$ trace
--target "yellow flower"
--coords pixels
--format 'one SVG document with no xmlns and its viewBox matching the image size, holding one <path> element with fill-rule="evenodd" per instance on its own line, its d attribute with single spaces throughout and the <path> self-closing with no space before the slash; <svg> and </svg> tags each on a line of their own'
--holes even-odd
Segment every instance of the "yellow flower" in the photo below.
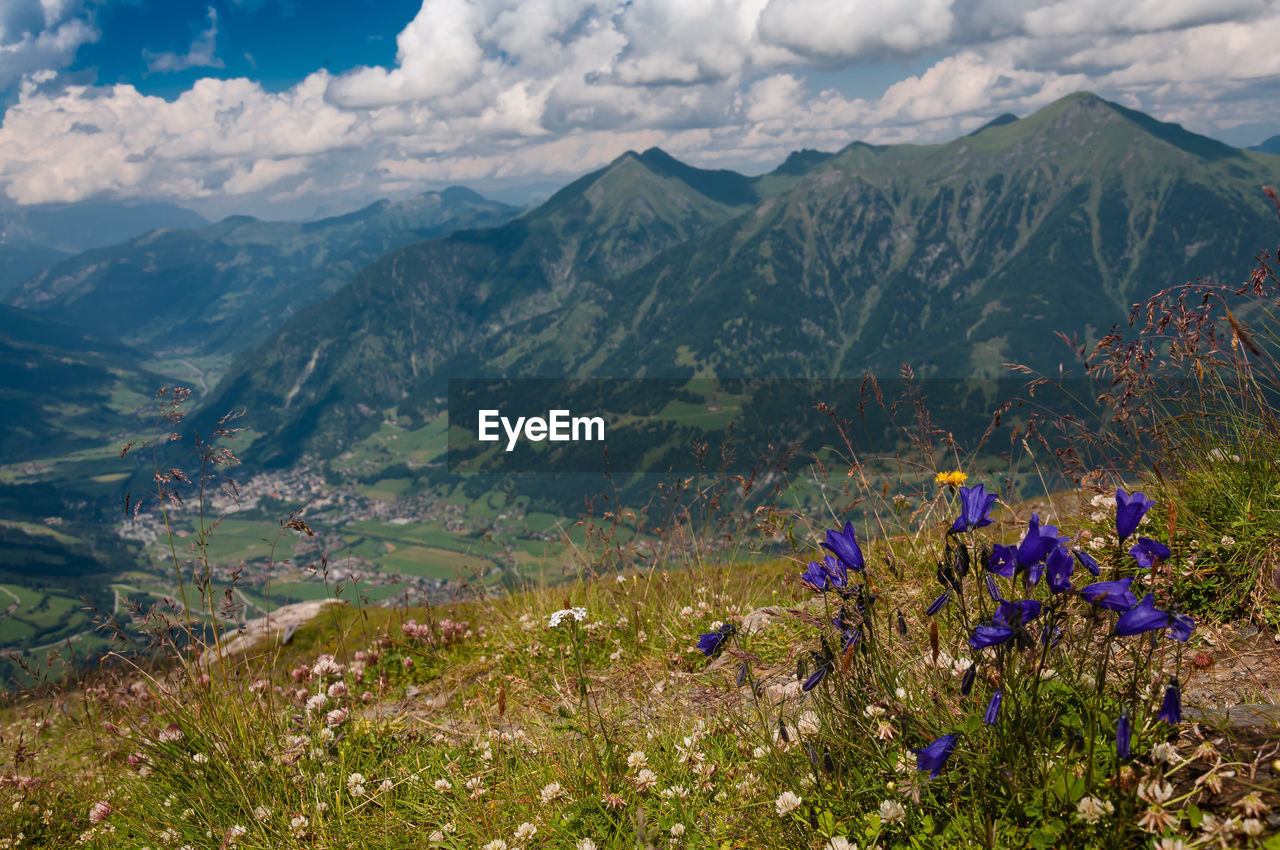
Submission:
<svg viewBox="0 0 1280 850">
<path fill-rule="evenodd" d="M 935 478 L 936 483 L 944 485 L 958 486 L 963 484 L 967 479 L 967 475 L 959 470 L 950 472 L 938 472 Z"/>
</svg>

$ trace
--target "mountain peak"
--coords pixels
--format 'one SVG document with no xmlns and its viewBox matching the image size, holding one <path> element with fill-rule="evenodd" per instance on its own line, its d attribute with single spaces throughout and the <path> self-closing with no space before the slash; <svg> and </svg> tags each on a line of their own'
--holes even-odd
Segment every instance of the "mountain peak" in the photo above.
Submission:
<svg viewBox="0 0 1280 850">
<path fill-rule="evenodd" d="M 968 134 L 971 137 L 979 134 L 988 129 L 1007 125 L 1019 121 L 1018 116 L 1012 113 L 1004 113 L 992 119 Z"/>
</svg>

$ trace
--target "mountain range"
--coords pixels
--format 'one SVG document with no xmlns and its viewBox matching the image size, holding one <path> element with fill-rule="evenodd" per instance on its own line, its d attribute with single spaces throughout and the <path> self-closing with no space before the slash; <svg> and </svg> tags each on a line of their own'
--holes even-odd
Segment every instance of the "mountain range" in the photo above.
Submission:
<svg viewBox="0 0 1280 850">
<path fill-rule="evenodd" d="M 19 206 L 0 200 L 0 296 L 25 279 L 79 252 L 118 243 L 158 228 L 189 228 L 203 226 L 207 221 L 197 213 L 170 203 L 131 203 L 104 201 Z"/>
<path fill-rule="evenodd" d="M 302 306 L 332 294 L 364 265 L 394 249 L 464 227 L 484 227 L 509 220 L 518 210 L 459 187 L 398 202 L 380 201 L 356 212 L 310 222 L 270 222 L 239 215 L 196 228 L 161 229 L 106 247 L 89 250 L 58 263 L 28 279 L 8 294 L 7 302 L 57 320 L 74 323 L 95 334 L 116 337 L 151 354 L 173 352 L 194 355 L 233 354 L 264 339 Z"/>
<path fill-rule="evenodd" d="M 689 167 L 657 149 L 629 154 L 565 187 L 541 206 L 499 227 L 462 231 L 395 250 L 367 266 L 328 298 L 298 310 L 270 338 L 238 360 L 205 405 L 202 422 L 233 408 L 247 408 L 256 462 L 284 466 L 306 453 L 331 458 L 377 427 L 386 408 L 419 423 L 439 412 L 448 377 L 662 377 L 855 376 L 867 371 L 895 375 L 904 362 L 931 377 L 998 376 L 1012 360 L 1051 373 L 1071 354 L 1053 332 L 1076 333 L 1086 342 L 1126 319 L 1131 304 L 1164 287 L 1202 276 L 1240 280 L 1255 252 L 1276 242 L 1275 211 L 1259 188 L 1280 181 L 1280 156 L 1241 150 L 1083 92 L 1022 118 L 1003 116 L 971 135 L 931 146 L 851 144 L 837 153 L 802 151 L 759 178 Z"/>
</svg>

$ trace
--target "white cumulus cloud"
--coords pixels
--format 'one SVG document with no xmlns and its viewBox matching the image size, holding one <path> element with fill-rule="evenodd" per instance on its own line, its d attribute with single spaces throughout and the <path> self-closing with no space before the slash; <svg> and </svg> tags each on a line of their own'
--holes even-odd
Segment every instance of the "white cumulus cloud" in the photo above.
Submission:
<svg viewBox="0 0 1280 850">
<path fill-rule="evenodd" d="M 1000 112 L 1027 113 L 1073 91 L 1086 88 L 1202 132 L 1270 121 L 1280 77 L 1280 10 L 1272 0 L 1030 0 L 565 0 L 426 0 L 398 34 L 395 64 L 332 75 L 319 69 L 285 92 L 269 92 L 251 79 L 201 79 L 174 100 L 146 96 L 133 87 L 67 85 L 57 75 L 83 43 L 98 36 L 83 0 L 11 0 L 0 7 L 0 83 L 18 92 L 0 124 L 0 189 L 22 203 L 112 195 L 271 201 L 406 192 L 450 182 L 562 179 L 602 165 L 626 150 L 657 145 L 698 165 L 767 168 L 798 147 L 835 150 L 856 139 L 885 143 L 941 140 L 972 129 Z M 215 65 L 219 19 L 211 7 L 207 25 L 186 53 L 149 56 L 154 72 Z M 863 64 L 905 63 L 898 79 L 873 89 L 858 83 Z"/>
</svg>

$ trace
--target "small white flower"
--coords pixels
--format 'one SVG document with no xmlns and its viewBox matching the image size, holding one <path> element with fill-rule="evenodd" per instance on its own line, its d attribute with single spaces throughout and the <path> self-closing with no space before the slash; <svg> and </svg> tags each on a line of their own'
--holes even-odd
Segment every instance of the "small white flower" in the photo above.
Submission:
<svg viewBox="0 0 1280 850">
<path fill-rule="evenodd" d="M 886 709 L 880 705 L 870 704 L 865 706 L 863 712 L 866 717 L 871 718 L 875 718 L 883 715 L 886 713 Z M 905 691 L 902 691 L 903 696 L 905 697 Z"/>
<path fill-rule="evenodd" d="M 578 841 L 576 845 L 576 850 L 597 850 L 597 846 L 591 838 L 583 838 Z"/>
<path fill-rule="evenodd" d="M 431 843 L 442 843 L 445 839 L 444 833 L 438 829 L 431 832 L 428 837 L 428 841 Z"/>
<path fill-rule="evenodd" d="M 1257 837 L 1261 835 L 1264 828 L 1262 823 L 1259 819 L 1253 818 L 1246 818 L 1240 824 L 1240 831 L 1246 835 L 1252 837 Z"/>
<path fill-rule="evenodd" d="M 1224 535 L 1221 539 L 1220 543 L 1224 547 L 1232 547 L 1236 545 L 1236 540 L 1233 536 L 1229 535 Z"/>
<path fill-rule="evenodd" d="M 683 618 L 689 618 L 693 616 L 695 612 L 692 606 L 684 606 L 679 613 L 679 616 Z"/>
<path fill-rule="evenodd" d="M 634 782 L 637 788 L 642 791 L 652 788 L 657 784 L 658 779 L 657 774 L 647 768 L 639 770 L 635 778 Z"/>
<path fill-rule="evenodd" d="M 558 627 L 565 620 L 571 616 L 576 622 L 584 622 L 587 616 L 587 612 L 585 608 L 579 607 L 561 609 L 553 612 L 548 621 L 548 627 L 553 629 Z"/>
<path fill-rule="evenodd" d="M 438 791 L 443 792 L 448 792 L 452 790 L 452 786 L 448 779 L 440 778 L 433 783 L 433 787 Z"/>
<path fill-rule="evenodd" d="M 516 841 L 522 843 L 532 838 L 537 832 L 537 826 L 529 822 L 523 822 L 517 829 L 514 837 Z"/>
<path fill-rule="evenodd" d="M 310 715 L 323 710 L 329 702 L 328 696 L 323 693 L 318 693 L 309 698 L 305 706 L 306 712 Z"/>
<path fill-rule="evenodd" d="M 820 720 L 818 714 L 812 711 L 805 711 L 800 717 L 797 722 L 797 730 L 801 736 L 809 736 L 816 735 L 820 729 Z"/>
<path fill-rule="evenodd" d="M 905 809 L 899 802 L 892 800 L 884 800 L 879 807 L 879 814 L 882 822 L 891 824 L 901 822 L 905 817 Z"/>
<path fill-rule="evenodd" d="M 626 760 L 629 768 L 634 770 L 648 766 L 647 757 L 645 752 L 641 750 L 637 750 L 630 754 Z"/>
<path fill-rule="evenodd" d="M 208 763 L 209 759 L 207 755 L 203 753 L 197 753 L 193 754 L 191 758 L 193 762 L 200 764 Z"/>
<path fill-rule="evenodd" d="M 1095 823 L 1105 816 L 1114 812 L 1114 807 L 1112 803 L 1092 796 L 1085 796 L 1077 804 L 1077 817 L 1087 823 Z"/>
<path fill-rule="evenodd" d="M 685 830 L 685 826 L 681 823 L 675 823 L 670 828 L 670 833 L 673 838 L 678 838 L 684 834 Z"/>
<path fill-rule="evenodd" d="M 543 804 L 548 804 L 563 796 L 563 790 L 561 786 L 558 782 L 551 782 L 544 786 L 539 793 Z"/>
<path fill-rule="evenodd" d="M 1177 749 L 1174 745 L 1167 742 L 1162 742 L 1155 745 L 1151 751 L 1151 759 L 1157 763 L 1173 764 L 1179 760 L 1179 755 Z"/>
<path fill-rule="evenodd" d="M 508 850 L 508 845 L 503 839 L 497 839 L 483 846 L 482 850 Z"/>
<path fill-rule="evenodd" d="M 830 839 L 824 850 L 858 850 L 858 844 L 850 842 L 846 837 L 837 836 Z"/>
<path fill-rule="evenodd" d="M 1166 781 L 1156 779 L 1149 782 L 1140 783 L 1137 792 L 1138 798 L 1157 806 L 1161 806 L 1173 797 L 1174 787 Z"/>
<path fill-rule="evenodd" d="M 785 816 L 799 807 L 802 803 L 802 798 L 791 791 L 783 791 L 775 801 L 775 808 L 779 816 Z"/>
<path fill-rule="evenodd" d="M 259 805 L 254 808 L 253 813 L 256 820 L 266 820 L 270 815 L 270 809 L 262 805 Z"/>
</svg>

